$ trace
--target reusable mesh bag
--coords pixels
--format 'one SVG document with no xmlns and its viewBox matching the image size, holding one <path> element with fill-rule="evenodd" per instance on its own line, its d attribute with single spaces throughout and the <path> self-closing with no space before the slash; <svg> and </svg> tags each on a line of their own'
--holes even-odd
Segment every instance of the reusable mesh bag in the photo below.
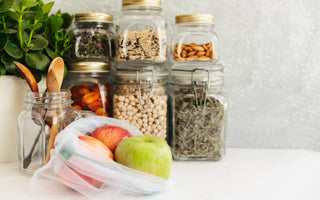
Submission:
<svg viewBox="0 0 320 200">
<path fill-rule="evenodd" d="M 93 147 L 83 141 L 77 138 L 81 135 L 86 135 L 93 132 L 97 128 L 104 125 L 112 125 L 121 127 L 129 131 L 134 136 L 143 135 L 137 128 L 125 121 L 104 117 L 92 116 L 75 121 L 59 133 L 55 141 L 55 147 L 51 152 L 51 159 L 46 165 L 36 171 L 33 176 L 30 183 L 30 188 L 32 192 L 36 192 L 59 193 L 57 194 L 65 193 L 66 187 L 62 187 L 60 182 L 85 196 L 89 198 L 110 197 L 128 195 L 150 195 L 159 193 L 167 190 L 172 183 L 162 178 L 129 168 L 114 161 L 105 155 L 106 152 L 101 151 L 92 151 Z"/>
</svg>

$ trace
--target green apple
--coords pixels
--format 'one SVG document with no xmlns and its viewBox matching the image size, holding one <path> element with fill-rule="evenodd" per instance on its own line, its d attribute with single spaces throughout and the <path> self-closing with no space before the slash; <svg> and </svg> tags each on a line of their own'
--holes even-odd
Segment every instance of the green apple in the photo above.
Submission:
<svg viewBox="0 0 320 200">
<path fill-rule="evenodd" d="M 167 143 L 167 142 L 160 138 L 151 136 L 136 136 L 125 139 L 119 143 L 116 149 L 115 154 L 115 161 L 128 167 L 167 179 L 169 178 L 171 168 L 172 160 L 172 156 L 170 148 Z"/>
</svg>

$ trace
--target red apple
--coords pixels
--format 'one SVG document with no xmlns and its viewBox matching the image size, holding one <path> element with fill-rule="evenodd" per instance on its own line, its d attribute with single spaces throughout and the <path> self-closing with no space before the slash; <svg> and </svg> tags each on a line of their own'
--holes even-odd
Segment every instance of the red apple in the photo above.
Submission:
<svg viewBox="0 0 320 200">
<path fill-rule="evenodd" d="M 114 158 L 113 154 L 109 148 L 101 142 L 95 138 L 88 136 L 78 136 L 79 140 L 79 145 L 83 147 L 88 149 L 90 154 L 88 155 L 93 159 L 102 162 L 106 160 L 100 155 L 104 155 L 109 158 L 112 159 Z M 101 186 L 103 182 L 94 179 L 83 174 L 82 174 L 66 163 L 65 164 L 60 170 L 59 177 L 64 181 L 68 183 L 72 183 L 77 185 L 81 185 L 78 183 L 76 183 L 70 180 L 71 178 L 69 174 L 68 176 L 68 170 L 72 170 L 73 171 L 83 179 L 87 182 L 96 187 L 100 187 Z M 73 156 L 67 160 L 72 160 L 73 163 L 77 163 L 81 164 L 83 158 L 81 158 L 75 155 L 71 155 Z M 91 166 L 87 166 L 88 168 Z"/>
<path fill-rule="evenodd" d="M 113 152 L 114 152 L 119 143 L 123 140 L 127 138 L 132 136 L 130 132 L 125 129 L 122 128 L 117 126 L 107 125 L 105 125 L 98 128 L 93 132 L 91 136 L 99 140 L 104 144 Z"/>
</svg>

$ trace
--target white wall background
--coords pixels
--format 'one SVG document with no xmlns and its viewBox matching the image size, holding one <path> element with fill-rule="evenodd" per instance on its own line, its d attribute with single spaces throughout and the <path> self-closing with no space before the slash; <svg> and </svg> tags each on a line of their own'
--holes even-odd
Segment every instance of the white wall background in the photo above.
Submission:
<svg viewBox="0 0 320 200">
<path fill-rule="evenodd" d="M 216 30 L 220 38 L 221 61 L 225 66 L 227 89 L 230 105 L 228 127 L 228 147 L 287 148 L 304 148 L 320 150 L 320 1 L 316 0 L 163 0 L 164 14 L 171 23 L 177 14 L 200 13 L 214 14 L 216 18 Z M 121 0 L 55 0 L 54 12 L 60 9 L 65 12 L 75 13 L 80 12 L 103 12 L 112 13 L 118 17 L 121 6 Z"/>
</svg>

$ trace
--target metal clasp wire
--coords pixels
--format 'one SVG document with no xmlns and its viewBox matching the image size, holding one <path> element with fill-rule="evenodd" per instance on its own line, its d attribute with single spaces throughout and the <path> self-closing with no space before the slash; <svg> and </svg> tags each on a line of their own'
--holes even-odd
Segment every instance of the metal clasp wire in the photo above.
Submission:
<svg viewBox="0 0 320 200">
<path fill-rule="evenodd" d="M 203 69 L 196 69 L 192 71 L 191 84 L 192 82 L 193 88 L 195 95 L 196 106 L 198 110 L 200 110 L 199 107 L 199 102 L 198 97 L 197 86 L 201 84 L 199 84 L 197 83 L 200 81 L 194 80 L 194 74 L 198 71 L 203 71 L 207 72 L 207 81 L 201 80 L 201 82 L 204 83 L 200 85 L 203 87 L 204 84 L 205 89 L 204 97 L 204 101 L 202 110 L 205 109 L 207 97 L 208 87 L 210 84 L 210 75 L 209 70 Z"/>
<path fill-rule="evenodd" d="M 144 105 L 143 107 L 142 99 L 141 88 L 140 86 L 142 83 L 142 79 L 141 81 L 139 77 L 139 72 L 142 70 L 138 70 L 137 72 L 136 70 L 136 84 L 139 95 L 139 97 L 141 109 L 143 112 L 147 112 L 149 108 L 150 103 L 151 93 L 153 89 L 154 74 L 154 70 L 150 70 L 152 71 L 152 81 L 148 80 L 145 82 L 143 84 L 148 85 L 149 85 L 149 90 L 148 97 L 147 108 L 145 109 Z"/>
</svg>

